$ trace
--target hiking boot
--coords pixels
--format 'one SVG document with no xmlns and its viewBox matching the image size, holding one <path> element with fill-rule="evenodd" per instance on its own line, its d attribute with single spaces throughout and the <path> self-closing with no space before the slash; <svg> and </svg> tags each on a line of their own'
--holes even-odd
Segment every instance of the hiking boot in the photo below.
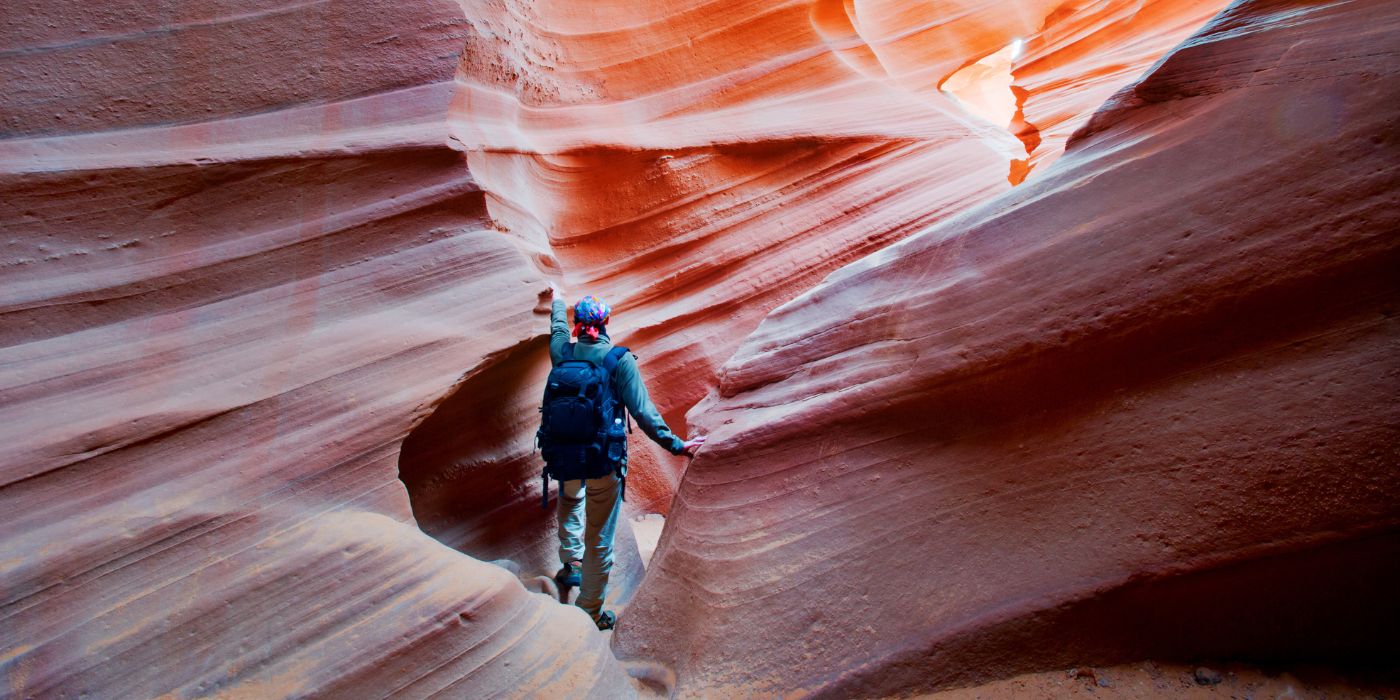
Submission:
<svg viewBox="0 0 1400 700">
<path fill-rule="evenodd" d="M 600 631 L 612 629 L 616 623 L 616 616 L 614 612 L 610 611 L 602 611 L 594 619 L 596 626 Z"/>
<path fill-rule="evenodd" d="M 562 588 L 577 587 L 581 585 L 581 576 L 582 566 L 580 561 L 571 561 L 563 566 L 554 578 L 555 582 Z"/>
</svg>

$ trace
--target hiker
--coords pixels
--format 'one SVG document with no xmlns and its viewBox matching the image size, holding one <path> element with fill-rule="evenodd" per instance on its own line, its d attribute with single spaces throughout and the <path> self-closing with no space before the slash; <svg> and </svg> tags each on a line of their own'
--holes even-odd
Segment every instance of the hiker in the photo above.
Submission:
<svg viewBox="0 0 1400 700">
<path fill-rule="evenodd" d="M 613 561 L 612 543 L 621 503 L 625 495 L 626 457 L 625 409 L 648 437 L 675 455 L 693 456 L 705 441 L 703 436 L 684 441 L 672 433 L 649 398 L 634 357 L 626 348 L 613 345 L 606 330 L 611 308 L 596 296 L 585 296 L 575 304 L 572 334 L 566 316 L 566 307 L 559 288 L 552 286 L 550 354 L 553 367 L 545 392 L 539 443 L 546 464 L 543 504 L 547 508 L 550 477 L 559 481 L 558 518 L 559 554 L 562 567 L 555 578 L 565 596 L 568 588 L 582 585 L 576 605 L 590 614 L 600 631 L 614 627 L 616 614 L 601 609 Z M 578 336 L 578 343 L 570 343 L 570 335 Z"/>
</svg>

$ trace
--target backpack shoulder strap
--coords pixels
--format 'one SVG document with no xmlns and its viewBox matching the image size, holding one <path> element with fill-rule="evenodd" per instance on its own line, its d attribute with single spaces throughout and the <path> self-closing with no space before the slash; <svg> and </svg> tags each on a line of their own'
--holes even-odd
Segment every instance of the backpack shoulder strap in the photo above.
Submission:
<svg viewBox="0 0 1400 700">
<path fill-rule="evenodd" d="M 615 346 L 608 354 L 605 358 L 603 364 L 603 370 L 610 376 L 622 358 L 630 349 L 622 346 Z"/>
</svg>

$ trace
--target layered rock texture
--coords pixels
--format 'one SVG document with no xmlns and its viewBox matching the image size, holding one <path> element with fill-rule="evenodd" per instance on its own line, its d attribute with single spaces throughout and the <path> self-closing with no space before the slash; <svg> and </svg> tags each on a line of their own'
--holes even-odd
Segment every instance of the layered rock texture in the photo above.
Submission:
<svg viewBox="0 0 1400 700">
<path fill-rule="evenodd" d="M 1046 119 L 1050 133 L 1036 155 L 1052 152 L 1118 86 L 1130 80 L 1222 6 L 1225 2 L 1054 1 L 910 3 L 898 0 L 703 3 L 662 1 L 613 4 L 470 0 L 465 5 L 472 24 L 450 116 L 452 134 L 486 193 L 488 210 L 545 272 L 562 274 L 568 291 L 601 294 L 617 311 L 612 334 L 638 351 L 661 411 L 671 425 L 683 425 L 685 412 L 717 384 L 717 370 L 768 312 L 838 268 L 1009 188 L 1027 172 L 1027 148 L 1039 131 L 1026 120 Z M 1027 76 L 1014 138 L 1006 125 L 985 122 L 939 91 L 939 84 L 960 68 L 998 51 L 1019 37 L 1030 47 L 1015 69 Z M 640 507 L 666 511 L 683 463 L 637 444 L 630 490 Z"/>
<path fill-rule="evenodd" d="M 1060 4 L 1047 15 L 1040 30 L 1026 39 L 1021 55 L 1011 64 L 1012 86 L 1020 112 L 1013 117 L 1012 129 L 1025 144 L 1027 171 L 1046 166 L 1060 156 L 1070 135 L 1083 125 L 1085 119 L 1123 85 L 1136 79 L 1147 67 L 1198 29 L 1204 20 L 1222 8 L 1222 3 L 1197 0 L 1166 0 L 1152 3 L 1073 1 Z"/>
<path fill-rule="evenodd" d="M 1394 659 L 1400 576 L 1400 372 L 1396 307 L 1400 299 L 1400 156 L 1395 105 L 1400 104 L 1400 6 L 1379 2 L 1241 2 L 1228 9 L 1097 112 L 1055 166 L 1011 192 L 842 269 L 771 314 L 723 367 L 718 389 L 690 413 L 712 442 L 687 471 L 648 575 L 613 644 L 622 654 L 659 659 L 673 667 L 680 695 L 739 695 L 778 691 L 861 697 L 972 682 L 980 677 L 1147 656 L 1231 656 L 1275 660 Z"/>
<path fill-rule="evenodd" d="M 548 281 L 613 302 L 613 336 L 636 351 L 655 400 L 678 433 L 691 422 L 713 437 L 692 468 L 633 439 L 632 507 L 674 516 L 613 646 L 681 696 L 763 692 L 894 693 L 1076 662 L 1183 653 L 1346 654 L 1396 618 L 1381 592 L 1397 584 L 1395 286 L 1396 10 L 1383 2 L 1239 3 L 1117 95 L 1225 3 L 1037 0 L 557 3 L 531 0 L 117 3 L 18 0 L 0 21 L 0 625 L 0 695 L 19 697 L 629 697 L 635 688 L 586 615 L 526 590 L 497 560 L 526 577 L 552 568 L 552 517 L 538 509 L 540 464 L 530 448 L 543 375 Z M 950 75 L 1020 40 L 1025 49 L 1006 64 L 1015 112 L 1009 124 L 985 122 L 940 89 Z M 624 526 L 612 602 L 626 603 L 642 573 Z"/>
<path fill-rule="evenodd" d="M 625 697 L 632 687 L 585 614 L 529 592 L 509 572 L 456 553 L 416 529 L 397 464 L 404 436 L 456 385 L 541 335 L 543 317 L 531 312 L 547 282 L 487 220 L 483 198 L 460 153 L 448 148 L 445 117 L 466 25 L 455 3 L 280 3 L 7 3 L 0 59 L 4 140 L 0 142 L 0 513 L 0 697 L 333 697 L 531 695 Z M 548 519 L 540 515 L 531 536 L 547 538 Z"/>
</svg>

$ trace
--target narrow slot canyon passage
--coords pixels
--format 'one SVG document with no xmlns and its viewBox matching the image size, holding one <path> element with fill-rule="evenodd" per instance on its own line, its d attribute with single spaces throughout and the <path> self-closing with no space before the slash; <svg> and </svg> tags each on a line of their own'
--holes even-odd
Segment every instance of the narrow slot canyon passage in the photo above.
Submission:
<svg viewBox="0 0 1400 700">
<path fill-rule="evenodd" d="M 1022 110 L 1022 103 L 1028 93 L 1014 84 L 1013 66 L 1023 53 L 1025 40 L 1017 37 L 1003 48 L 958 70 L 946 78 L 939 86 L 940 91 L 949 96 L 969 113 L 1011 134 L 1024 146 L 1026 158 L 1012 158 L 1009 163 L 1008 182 L 1013 186 L 1021 184 L 1030 172 L 1030 156 L 1039 144 L 1039 135 L 1034 126 L 1025 122 Z"/>
<path fill-rule="evenodd" d="M 939 87 L 943 92 L 952 96 L 970 112 L 992 124 L 1005 129 L 1009 128 L 1019 107 L 1012 89 L 1013 83 L 1012 66 L 1023 52 L 1024 40 L 1018 38 L 1003 48 L 959 70 L 948 77 Z"/>
<path fill-rule="evenodd" d="M 616 287 L 623 278 L 643 290 L 642 366 L 660 400 L 681 392 L 681 407 L 670 410 L 673 425 L 720 380 L 691 368 L 720 365 L 726 357 L 704 357 L 706 342 L 737 346 L 763 315 L 749 311 L 750 320 L 715 331 L 698 300 L 716 296 L 716 285 L 685 280 L 678 271 L 701 262 L 718 281 L 726 265 L 741 266 L 741 248 L 774 249 L 796 246 L 785 238 L 830 241 L 812 246 L 811 254 L 829 256 L 822 268 L 830 270 L 891 245 L 914 228 L 953 215 L 999 190 L 997 181 L 977 170 L 981 163 L 956 160 L 956 146 L 893 146 L 856 140 L 776 140 L 671 151 L 599 147 L 553 155 L 475 150 L 463 139 L 475 179 L 486 193 L 496 227 L 516 241 L 539 275 L 559 279 L 600 277 L 600 287 Z M 544 573 L 556 565 L 551 513 L 538 508 L 540 457 L 530 449 L 548 360 L 541 336 L 495 356 L 466 376 L 461 385 L 406 440 L 398 465 L 420 527 L 439 541 L 478 558 L 511 562 L 529 572 Z M 948 76 L 937 89 L 970 113 L 1017 138 L 1027 157 L 1010 161 L 996 177 L 1016 185 L 1025 179 L 1038 134 L 1022 120 L 1022 103 L 1028 93 L 1014 84 L 1012 69 L 1023 56 L 1026 40 L 1018 37 Z M 855 225 L 838 218 L 805 225 L 782 200 L 869 188 L 908 192 L 911 197 L 861 205 L 865 220 Z M 793 299 L 821 281 L 809 256 L 780 255 L 759 272 L 784 284 L 771 285 L 761 307 L 772 308 Z M 494 49 L 469 44 L 460 79 L 495 87 L 487 59 Z M 642 265 L 659 267 L 658 276 L 684 282 L 683 293 L 666 299 L 646 272 L 622 274 L 631 255 Z M 646 518 L 638 560 L 659 541 L 664 516 L 631 508 L 628 520 Z M 661 468 L 645 437 L 633 434 L 634 479 Z M 949 191 L 946 200 L 930 200 L 917 190 L 941 187 L 950 180 L 980 182 L 980 192 Z M 914 180 L 900 173 L 919 167 L 910 154 L 931 165 Z M 534 321 L 540 333 L 547 331 L 548 317 L 537 312 Z M 825 2 L 821 7 L 844 18 L 847 10 Z M 670 483 L 676 476 L 667 474 L 652 483 Z M 679 390 L 678 375 L 692 380 Z M 743 288 L 737 274 L 728 286 Z M 741 296 L 730 307 L 751 303 Z M 670 501 L 672 491 L 652 498 Z M 655 343 L 660 358 L 647 353 Z M 890 177 L 875 171 L 888 165 Z M 720 306 L 716 315 L 734 314 Z"/>
<path fill-rule="evenodd" d="M 0 560 L 0 692 L 7 698 L 748 698 L 990 700 L 1025 698 L 1400 698 L 1400 424 L 1400 4 L 1392 0 L 800 0 L 795 2 L 371 0 L 164 3 L 13 0 L 0 28 Z M 634 433 L 605 610 L 620 613 L 612 631 L 558 596 L 557 510 L 540 508 L 542 458 L 533 448 L 547 372 L 550 282 L 612 305 L 608 333 L 633 351 L 653 402 L 675 434 L 709 439 L 690 462 Z"/>
<path fill-rule="evenodd" d="M 725 271 L 750 248 L 762 254 L 791 244 L 785 238 L 832 241 L 816 248 L 835 278 L 844 264 L 885 259 L 904 236 L 947 220 L 1026 181 L 1041 141 L 1041 132 L 1024 117 L 1031 90 L 1016 83 L 1014 72 L 1028 41 L 1016 38 L 947 76 L 936 89 L 971 115 L 1017 139 L 1025 156 L 989 165 L 958 150 L 981 145 L 840 136 L 795 139 L 747 135 L 733 144 L 690 146 L 667 150 L 608 142 L 559 153 L 478 149 L 464 136 L 477 179 L 503 214 L 496 225 L 506 234 L 530 240 L 550 264 L 536 272 L 629 291 L 646 300 L 641 336 L 664 347 L 660 366 L 667 367 L 663 396 L 692 366 L 731 368 L 735 377 L 760 370 L 722 358 L 696 362 L 700 344 L 717 336 L 696 298 L 740 306 L 747 298 L 723 296 L 746 281 Z M 548 361 L 541 337 L 494 358 L 464 381 L 406 440 L 399 466 L 421 528 L 464 554 L 505 566 L 533 589 L 557 567 L 554 509 L 542 511 L 538 504 L 540 457 L 529 450 Z M 1059 657 L 1031 646 L 1014 652 L 1041 665 L 1015 666 L 1016 672 L 1040 670 L 1045 663 L 1071 663 L 1076 653 L 1121 663 L 1144 653 L 1170 656 L 1191 645 L 1206 649 L 1208 638 L 1162 620 L 1189 615 L 1194 608 L 1222 618 L 1252 598 L 1246 590 L 1209 606 L 1194 577 L 1158 579 L 1152 586 L 1109 587 L 1064 611 L 1049 629 L 1025 634 L 1048 646 L 1060 635 L 1080 635 L 1071 651 Z M 606 608 L 624 610 L 635 598 L 645 600 L 633 634 L 643 642 L 623 642 L 618 658 L 651 662 L 646 642 L 660 638 L 662 647 L 683 648 L 655 623 L 682 616 L 673 572 L 662 593 L 648 592 L 641 581 L 667 521 L 659 515 L 633 512 L 625 506 L 616 544 L 617 558 Z M 1227 648 L 1260 647 L 1257 629 L 1279 610 L 1310 597 L 1287 587 L 1270 604 L 1257 606 Z M 789 278 L 815 266 L 809 257 L 791 255 L 761 271 L 773 278 Z M 816 274 L 775 294 L 774 309 L 793 301 L 828 280 Z M 1007 651 L 990 641 L 955 639 L 953 645 L 970 660 Z M 1105 97 L 1140 75 L 1116 64 L 1095 88 Z M 1161 614 L 1145 622 L 1120 622 L 1134 610 L 1119 599 L 1156 606 Z M 706 407 L 732 397 L 717 389 L 696 405 L 693 385 L 685 405 Z M 866 229 L 864 247 L 840 250 L 849 229 Z M 1087 122 L 1100 103 L 1072 104 L 1075 123 Z M 737 537 L 728 525 L 709 537 L 721 551 Z M 1343 576 L 1339 588 L 1372 595 L 1364 580 Z M 978 189 L 929 196 L 950 182 L 976 183 Z M 757 319 L 721 340 L 742 347 Z M 1092 51 L 1082 51 L 1074 69 L 1094 74 Z M 844 680 L 850 690 L 886 682 L 860 676 Z M 494 75 L 474 75 L 485 94 L 497 89 Z M 1161 53 L 1143 52 L 1132 65 L 1145 70 Z M 743 556 L 725 556 L 718 568 L 743 568 Z M 821 200 L 818 214 L 803 213 L 802 198 Z M 1345 636 L 1337 625 L 1315 624 L 1318 631 Z M 693 416 L 702 424 L 715 425 L 703 409 Z M 811 463 L 840 465 L 823 454 Z M 803 644 L 823 644 L 796 631 Z M 728 650 L 708 651 L 728 663 Z M 850 192 L 864 193 L 859 201 L 842 199 Z M 781 520 L 766 512 L 754 522 Z M 1301 576 L 1302 568 L 1287 568 L 1286 576 Z M 869 175 L 883 167 L 898 175 Z M 1152 638 L 1166 628 L 1172 639 Z M 1329 611 L 1344 608 L 1328 598 Z M 727 585 L 710 580 L 708 591 Z M 730 378 L 718 371 L 714 385 Z M 646 439 L 633 435 L 634 449 Z"/>
<path fill-rule="evenodd" d="M 467 373 L 460 384 L 406 437 L 399 459 L 399 477 L 407 489 L 415 521 L 426 534 L 468 556 L 503 566 L 534 591 L 553 592 L 549 579 L 559 567 L 556 509 L 560 484 L 551 481 L 549 510 L 540 508 L 540 473 L 543 463 L 532 442 L 539 420 L 540 399 L 549 369 L 547 337 L 538 337 L 485 359 L 479 367 Z M 625 502 L 614 540 L 615 559 L 606 602 L 608 609 L 623 609 L 640 583 L 647 558 L 655 548 L 664 517 L 640 512 L 633 503 Z M 533 318 L 541 331 L 548 330 L 548 316 L 535 314 Z M 634 534 L 633 522 L 641 523 L 640 533 Z"/>
</svg>

